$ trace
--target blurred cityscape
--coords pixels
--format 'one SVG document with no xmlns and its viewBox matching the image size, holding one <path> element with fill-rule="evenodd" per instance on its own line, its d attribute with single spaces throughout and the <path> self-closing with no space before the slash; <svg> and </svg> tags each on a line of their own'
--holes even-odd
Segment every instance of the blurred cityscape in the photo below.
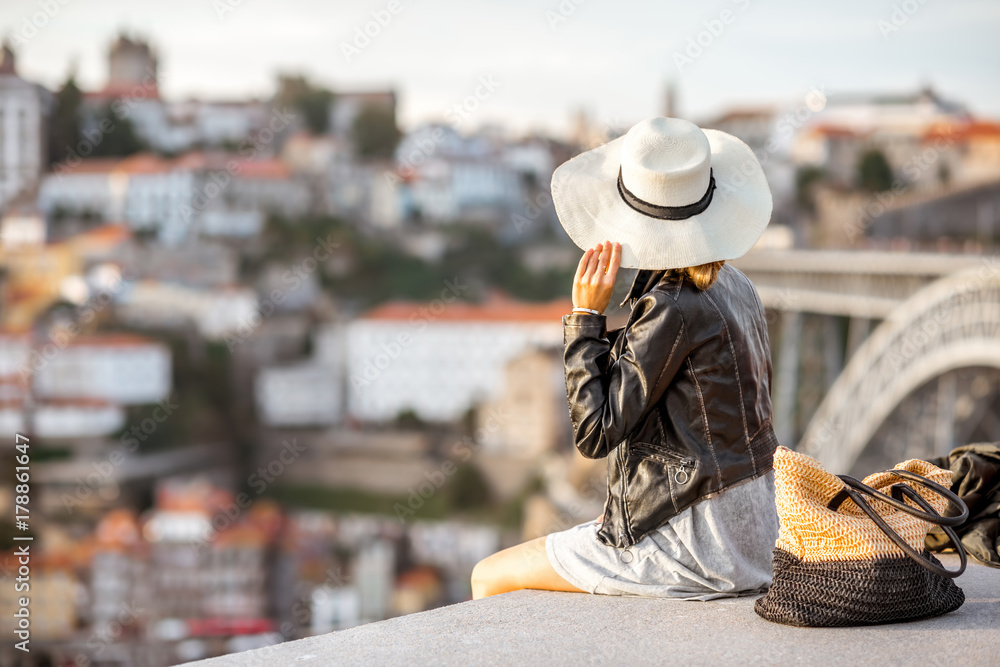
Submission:
<svg viewBox="0 0 1000 667">
<path fill-rule="evenodd" d="M 464 133 L 458 121 L 491 92 L 488 77 L 446 121 L 400 130 L 395 90 L 329 90 L 302 76 L 279 76 L 271 98 L 226 101 L 166 100 L 160 93 L 155 43 L 124 33 L 108 46 L 105 87 L 83 91 L 71 77 L 56 91 L 19 77 L 17 51 L 7 42 L 0 57 L 0 422 L 12 445 L 3 449 L 0 628 L 12 638 L 16 619 L 15 432 L 30 437 L 32 653 L 23 655 L 4 643 L 0 663 L 31 665 L 166 665 L 305 637 L 470 599 L 469 575 L 475 562 L 504 547 L 600 516 L 606 492 L 606 463 L 579 457 L 571 443 L 562 367 L 562 325 L 579 251 L 560 229 L 547 186 L 556 165 L 613 138 L 647 115 L 683 116 L 681 90 L 665 79 L 661 106 L 619 124 L 577 114 L 570 140 L 512 134 L 499 126 Z M 853 452 L 843 466 L 866 469 L 980 440 L 999 440 L 1000 362 L 985 345 L 965 357 L 944 345 L 918 352 L 947 327 L 996 340 L 995 255 L 1000 234 L 1000 124 L 929 88 L 882 95 L 812 90 L 799 99 L 730 108 L 695 123 L 735 134 L 754 149 L 768 176 L 776 207 L 765 237 L 739 265 L 758 285 L 767 309 L 775 367 L 775 418 L 782 443 L 820 452 L 832 439 Z M 960 271 L 978 271 L 977 321 L 922 311 L 935 285 Z M 887 332 L 908 307 L 914 312 L 899 337 L 923 329 L 915 357 L 928 364 L 891 363 Z M 623 325 L 628 310 L 615 307 L 633 277 L 623 270 L 609 313 L 609 327 Z M 884 389 L 873 396 L 858 389 L 865 377 Z"/>
</svg>

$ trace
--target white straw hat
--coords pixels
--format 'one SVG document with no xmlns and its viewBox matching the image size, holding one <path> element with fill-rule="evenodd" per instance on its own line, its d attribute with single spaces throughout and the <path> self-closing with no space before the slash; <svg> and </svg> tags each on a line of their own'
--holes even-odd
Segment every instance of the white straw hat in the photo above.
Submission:
<svg viewBox="0 0 1000 667">
<path fill-rule="evenodd" d="M 553 203 L 562 227 L 581 249 L 591 248 L 603 240 L 622 243 L 622 268 L 660 269 L 680 268 L 739 257 L 752 248 L 769 222 L 773 200 L 761 167 L 751 148 L 737 138 L 721 131 L 705 129 L 681 118 L 655 117 L 636 124 L 625 135 L 575 157 L 559 166 L 552 175 L 551 188 Z"/>
</svg>

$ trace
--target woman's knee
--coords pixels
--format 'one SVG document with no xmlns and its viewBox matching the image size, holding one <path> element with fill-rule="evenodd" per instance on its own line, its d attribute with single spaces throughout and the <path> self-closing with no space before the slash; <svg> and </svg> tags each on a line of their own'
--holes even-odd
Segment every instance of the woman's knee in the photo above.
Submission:
<svg viewBox="0 0 1000 667">
<path fill-rule="evenodd" d="M 495 565 L 495 553 L 494 555 L 483 559 L 474 566 L 471 576 L 471 583 L 473 599 L 478 599 L 492 595 L 498 592 L 498 577 L 499 573 Z"/>
</svg>

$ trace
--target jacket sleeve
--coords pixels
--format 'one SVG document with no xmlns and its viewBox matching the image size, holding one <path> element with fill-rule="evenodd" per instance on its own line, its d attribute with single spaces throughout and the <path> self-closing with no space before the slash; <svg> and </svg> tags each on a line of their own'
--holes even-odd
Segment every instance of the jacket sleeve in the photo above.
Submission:
<svg viewBox="0 0 1000 667">
<path fill-rule="evenodd" d="M 679 370 L 689 350 L 683 317 L 668 295 L 651 291 L 636 301 L 634 317 L 627 330 L 621 333 L 625 338 L 620 354 L 613 360 L 609 359 L 611 345 L 607 335 L 605 315 L 574 313 L 563 316 L 564 364 L 568 404 L 576 448 L 587 458 L 602 458 L 618 445 L 639 422 L 650 406 L 656 403 Z"/>
</svg>

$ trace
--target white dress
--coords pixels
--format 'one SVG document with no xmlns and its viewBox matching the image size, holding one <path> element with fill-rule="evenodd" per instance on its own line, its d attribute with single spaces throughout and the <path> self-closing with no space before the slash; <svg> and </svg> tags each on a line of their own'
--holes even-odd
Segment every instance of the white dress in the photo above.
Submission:
<svg viewBox="0 0 1000 667">
<path fill-rule="evenodd" d="M 626 550 L 605 545 L 596 537 L 600 521 L 595 519 L 546 536 L 545 544 L 548 560 L 557 573 L 576 587 L 593 594 L 626 595 L 702 600 L 762 593 L 770 586 L 772 578 L 772 553 L 778 534 L 779 523 L 775 505 L 774 475 L 773 471 L 755 479 L 735 485 L 688 508 Z"/>
</svg>

